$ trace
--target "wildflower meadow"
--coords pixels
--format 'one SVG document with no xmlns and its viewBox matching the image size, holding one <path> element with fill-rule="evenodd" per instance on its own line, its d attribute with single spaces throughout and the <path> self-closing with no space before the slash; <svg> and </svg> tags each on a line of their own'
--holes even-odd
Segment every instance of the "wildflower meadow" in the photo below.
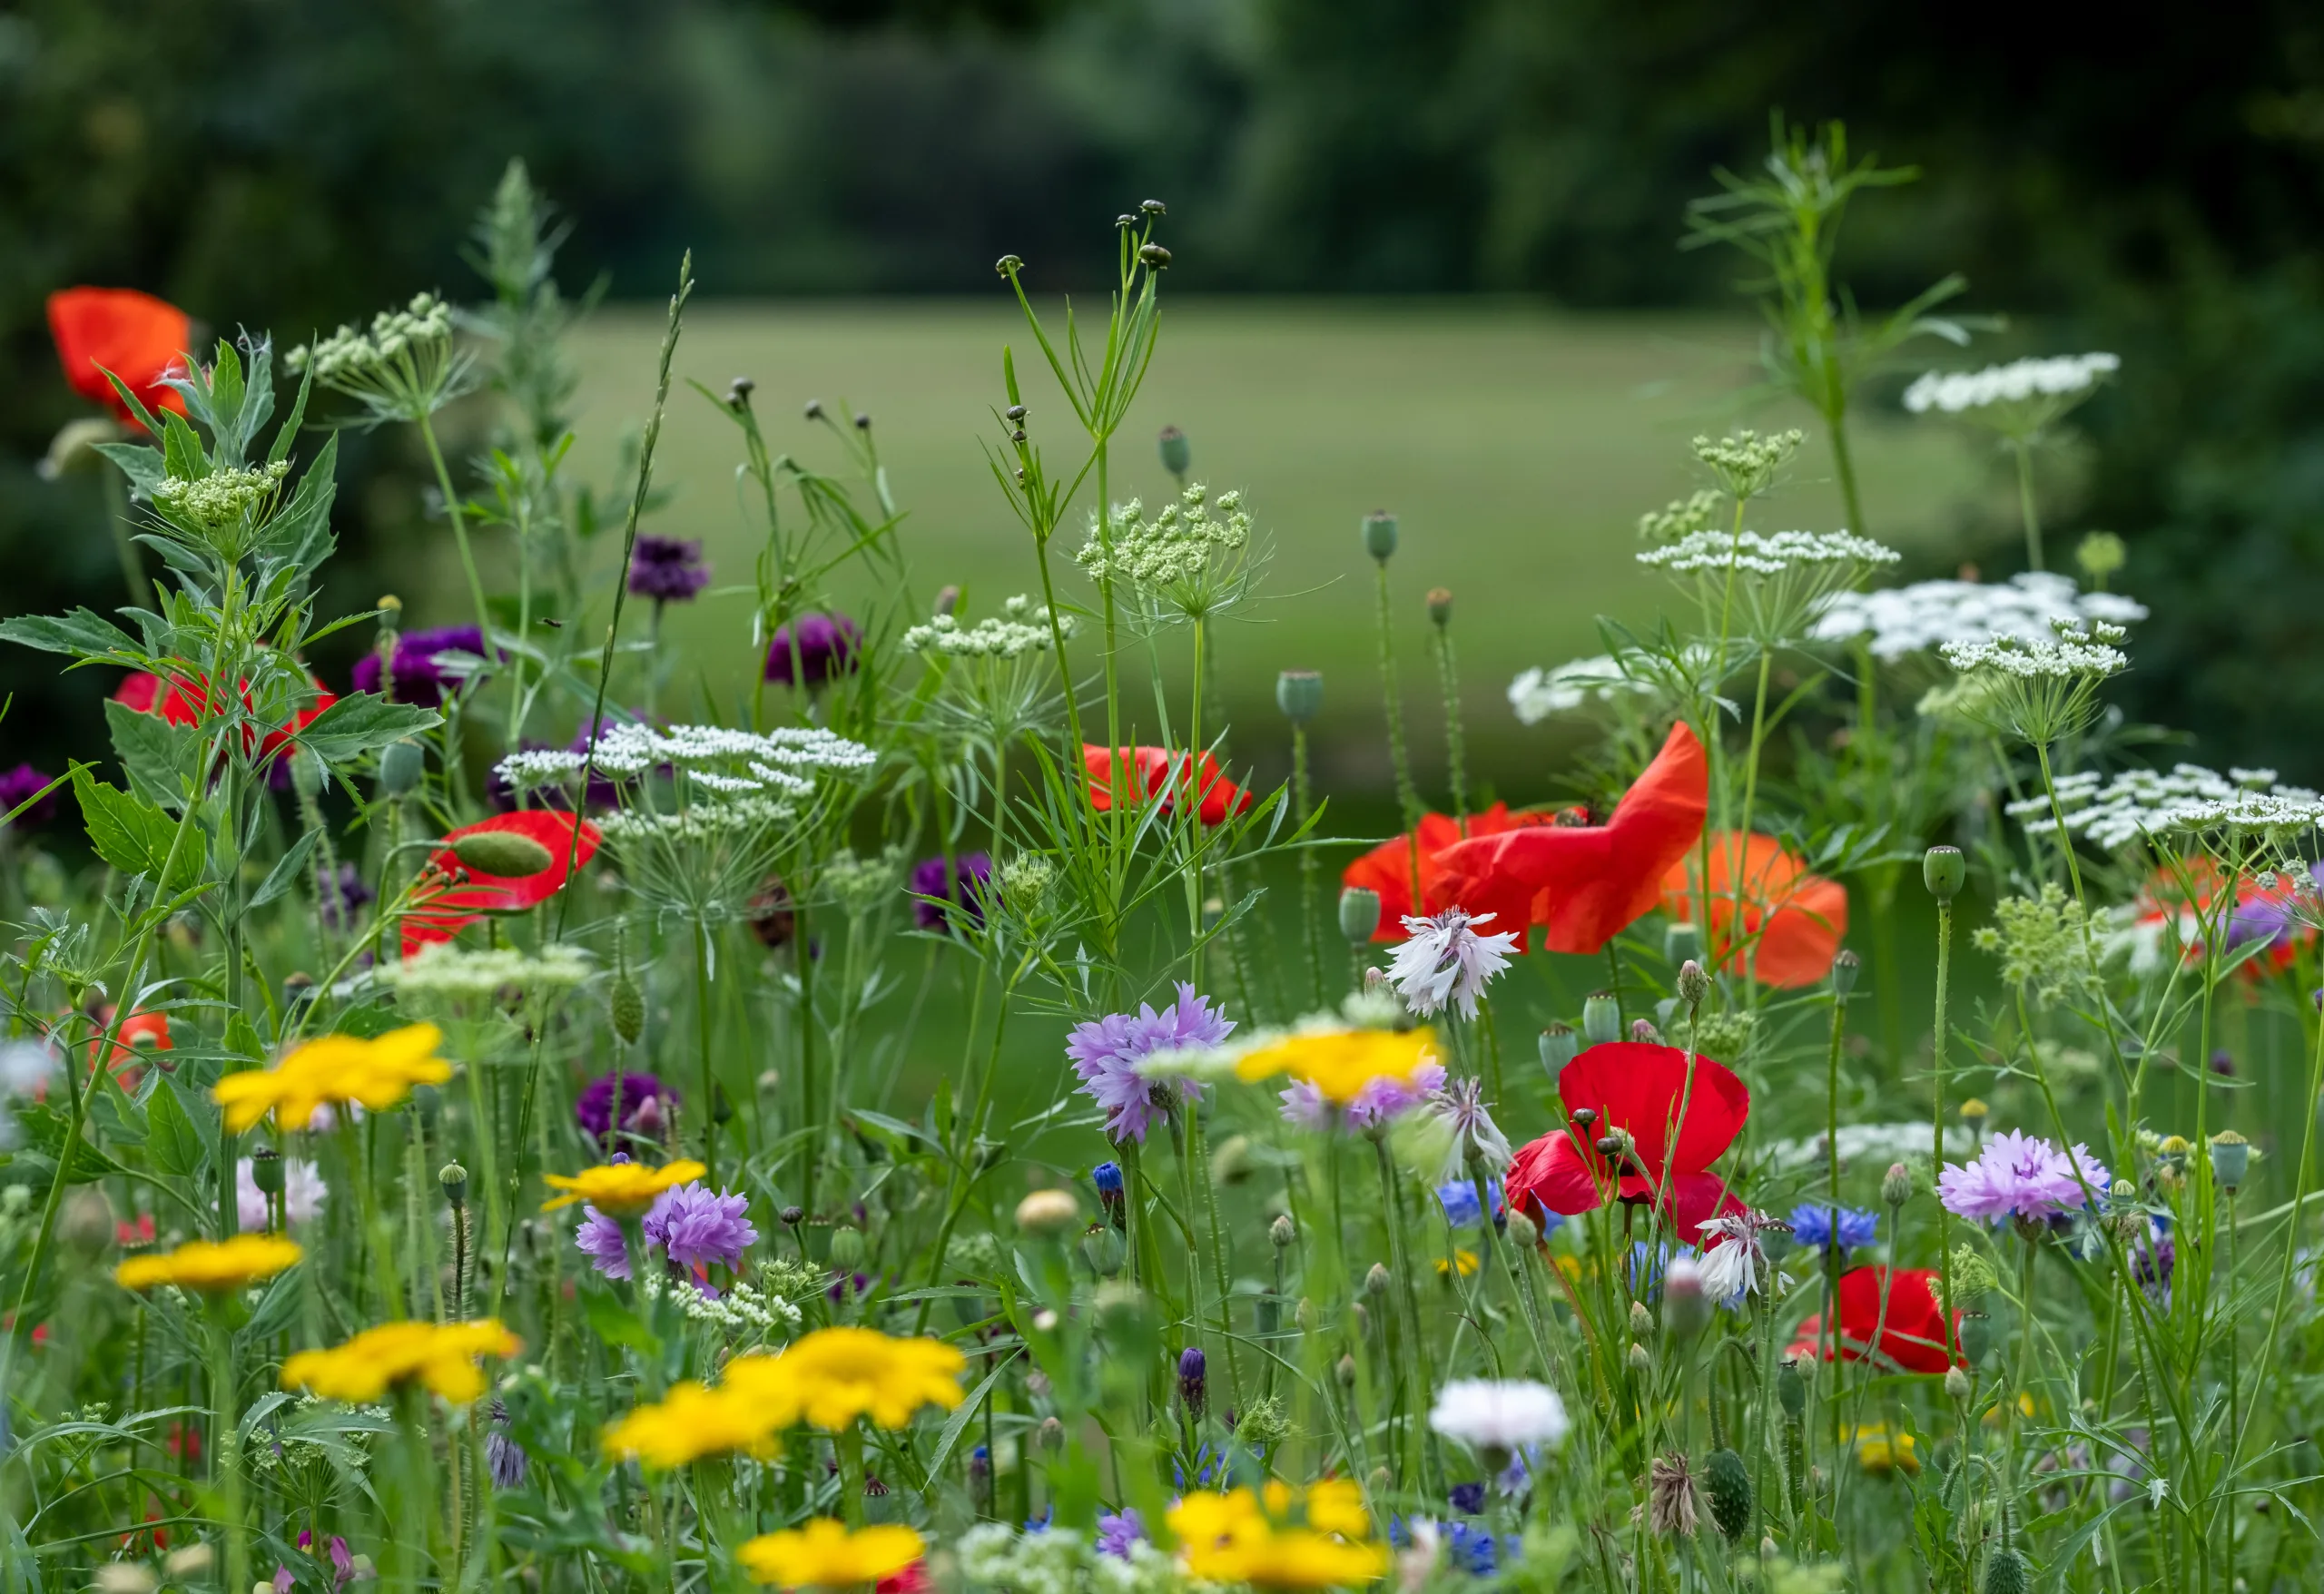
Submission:
<svg viewBox="0 0 2324 1594">
<path fill-rule="evenodd" d="M 520 164 L 482 208 L 469 284 L 427 284 L 319 338 L 192 337 L 187 311 L 136 291 L 58 284 L 48 310 L 64 379 L 88 402 L 52 456 L 109 484 L 122 602 L 0 621 L 0 641 L 102 678 L 109 697 L 70 767 L 0 775 L 0 1579 L 10 1589 L 704 1591 L 772 1588 L 1093 1594 L 1314 1589 L 2271 1593 L 2319 1586 L 2318 1103 L 2324 1082 L 2323 798 L 2264 771 L 2202 766 L 2202 728 L 2135 723 L 2110 698 L 2167 592 L 2121 592 L 2122 539 L 2042 513 L 2077 409 L 2142 375 L 2103 350 L 1992 357 L 1949 277 L 1891 314 L 1861 310 L 1831 270 L 1845 211 L 1894 179 L 1832 129 L 1792 132 L 1682 218 L 1690 242 L 1737 256 L 1764 302 L 1767 425 L 1679 440 L 1699 488 L 1615 528 L 1667 598 L 1508 684 L 1508 713 L 1581 749 L 1510 792 L 1469 778 L 1454 595 L 1393 590 L 1432 550 L 1348 482 L 1345 578 L 1377 596 L 1377 676 L 1281 673 L 1275 717 L 1227 723 L 1220 683 L 1270 591 L 1268 482 L 1206 480 L 1198 434 L 1123 432 L 1148 369 L 1168 360 L 1169 211 L 1148 200 L 1118 218 L 1113 291 L 1067 307 L 1014 255 L 993 284 L 1024 311 L 970 432 L 1024 537 L 1015 592 L 964 594 L 921 556 L 870 418 L 810 403 L 812 448 L 775 441 L 772 381 L 676 382 L 693 266 L 676 261 L 658 367 L 634 374 L 648 418 L 611 484 L 579 480 L 558 227 Z M 1849 448 L 1872 396 L 1993 447 L 2013 474 L 2024 544 L 2009 568 L 1908 581 Z M 343 615 L 322 606 L 340 443 L 379 432 L 416 448 L 435 490 L 428 534 L 458 578 Z M 650 529 L 664 419 L 682 405 L 731 422 L 734 501 L 757 551 L 741 570 Z M 1324 696 L 1377 701 L 1393 829 L 1344 823 L 1307 737 Z M 1837 480 L 1846 526 L 1797 526 L 1785 496 L 1807 474 Z M 337 681 L 308 661 L 349 632 L 364 652 Z M 452 408 L 490 419 L 473 450 L 442 428 Z"/>
</svg>

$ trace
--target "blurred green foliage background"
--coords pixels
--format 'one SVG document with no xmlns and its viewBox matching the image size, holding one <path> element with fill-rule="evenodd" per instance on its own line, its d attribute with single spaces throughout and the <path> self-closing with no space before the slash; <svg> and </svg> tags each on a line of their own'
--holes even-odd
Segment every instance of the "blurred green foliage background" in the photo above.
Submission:
<svg viewBox="0 0 2324 1594">
<path fill-rule="evenodd" d="M 76 281 L 144 287 L 217 329 L 272 328 L 287 343 L 430 286 L 472 293 L 461 242 L 508 156 L 521 155 L 571 221 L 562 275 L 609 293 L 584 347 L 593 469 L 609 472 L 618 423 L 644 408 L 646 339 L 621 301 L 658 300 L 691 245 L 706 297 L 977 296 L 981 305 L 705 310 L 686 351 L 705 382 L 755 366 L 771 400 L 811 390 L 877 407 L 920 543 L 982 581 L 1004 524 L 967 483 L 1006 320 L 990 262 L 1013 251 L 1045 293 L 1101 281 L 1116 212 L 1147 196 L 1167 200 L 1177 314 L 1147 408 L 1194 431 L 1204 474 L 1252 487 L 1282 546 L 1280 593 L 1349 570 L 1321 556 L 1367 507 L 1393 501 L 1443 556 L 1408 576 L 1460 589 L 1473 696 L 1495 696 L 1510 667 L 1590 647 L 1589 614 L 1623 605 L 1629 520 L 1683 485 L 1683 437 L 1728 418 L 1797 423 L 1789 410 L 1736 411 L 1748 344 L 1730 258 L 1676 248 L 1684 202 L 1765 153 L 1768 113 L 1848 121 L 1853 144 L 1925 172 L 1853 212 L 1839 272 L 1866 307 L 1894 305 L 1947 271 L 1967 274 L 1966 309 L 2014 318 L 1965 358 L 2104 347 L 2124 356 L 2124 379 L 2083 412 L 2063 531 L 2104 525 L 2129 539 L 2125 588 L 2156 602 L 2124 690 L 2135 713 L 2201 732 L 2202 755 L 2323 781 L 2324 395 L 2324 16 L 2280 0 L 2033 37 L 2023 9 L 1464 0 L 400 0 L 356 7 L 314 0 L 28 0 L 0 16 L 0 606 L 11 613 L 118 601 L 103 497 L 89 480 L 40 481 L 33 466 L 77 404 L 59 379 L 40 311 L 49 290 Z M 2014 526 L 1980 458 L 1935 436 L 1896 437 L 1873 418 L 1869 529 L 1910 546 L 1921 569 L 2013 569 Z M 441 543 L 401 445 L 375 438 L 348 450 L 333 604 L 363 605 Z M 56 681 L 29 654 L 0 660 L 13 757 L 94 751 L 96 680 Z M 725 463 L 681 434 L 672 528 L 716 537 Z M 1357 597 L 1342 583 L 1307 622 L 1344 648 Z M 1832 517 L 1814 479 L 1783 507 L 1808 525 Z M 1253 672 L 1305 661 L 1253 643 Z M 1333 701 L 1354 714 L 1370 685 L 1354 679 Z"/>
</svg>

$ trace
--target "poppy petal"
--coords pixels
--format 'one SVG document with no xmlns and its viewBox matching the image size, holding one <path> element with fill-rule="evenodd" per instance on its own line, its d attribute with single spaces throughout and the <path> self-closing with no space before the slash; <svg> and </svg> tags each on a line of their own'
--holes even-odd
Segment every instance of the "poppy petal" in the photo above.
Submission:
<svg viewBox="0 0 2324 1594">
<path fill-rule="evenodd" d="M 160 378 L 184 360 L 191 323 L 185 313 L 163 300 L 133 290 L 75 287 L 50 294 L 46 314 L 64 375 L 76 393 L 112 410 L 126 425 L 135 420 L 105 373 L 115 374 L 147 408 L 185 413 L 182 395 L 162 384 Z"/>
<path fill-rule="evenodd" d="M 1844 886 L 1807 871 L 1804 861 L 1774 837 L 1756 832 L 1740 839 L 1731 831 L 1713 837 L 1709 847 L 1708 894 L 1711 947 L 1723 968 L 1776 987 L 1797 988 L 1816 984 L 1827 975 L 1847 926 L 1847 896 Z M 1689 853 L 1672 865 L 1663 879 L 1664 907 L 1675 916 L 1700 917 L 1705 893 L 1700 854 Z"/>
<path fill-rule="evenodd" d="M 447 832 L 448 842 L 484 832 L 513 833 L 536 841 L 549 852 L 552 861 L 546 869 L 524 876 L 497 876 L 465 868 L 448 845 L 430 854 L 430 864 L 448 874 L 458 868 L 468 876 L 464 882 L 428 898 L 423 910 L 404 916 L 402 940 L 405 956 L 411 956 L 419 946 L 449 940 L 462 928 L 487 912 L 521 910 L 549 900 L 568 882 L 572 871 L 593 860 L 602 841 L 596 825 L 563 811 L 529 810 L 495 816 Z"/>
<path fill-rule="evenodd" d="M 1659 1181 L 1665 1174 L 1701 1174 L 1733 1144 L 1749 1114 L 1748 1087 L 1728 1068 L 1699 1053 L 1693 1058 L 1690 1085 L 1689 1054 L 1680 1048 L 1640 1042 L 1611 1042 L 1590 1048 L 1569 1063 L 1559 1077 L 1559 1091 L 1568 1114 L 1589 1107 L 1606 1129 L 1620 1128 L 1630 1136 L 1637 1162 L 1649 1179 Z"/>
<path fill-rule="evenodd" d="M 1528 1213 L 1536 1208 L 1570 1216 L 1591 1211 L 1600 1205 L 1599 1177 L 1569 1133 L 1559 1129 L 1526 1145 L 1515 1154 L 1503 1183 L 1511 1208 Z"/>
</svg>

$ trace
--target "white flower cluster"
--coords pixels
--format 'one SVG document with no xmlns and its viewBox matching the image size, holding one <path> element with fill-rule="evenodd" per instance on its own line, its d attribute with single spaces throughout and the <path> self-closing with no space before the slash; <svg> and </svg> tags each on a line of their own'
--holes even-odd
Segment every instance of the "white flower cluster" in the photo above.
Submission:
<svg viewBox="0 0 2324 1594">
<path fill-rule="evenodd" d="M 1127 1544 L 1125 1557 L 1101 1553 L 1090 1540 L 1059 1527 L 1038 1532 L 1023 1532 L 1006 1523 L 981 1523 L 964 1533 L 957 1544 L 961 1576 L 970 1583 L 1011 1590 L 1015 1594 L 1169 1594 L 1186 1585 L 1172 1558 L 1142 1538 Z"/>
<path fill-rule="evenodd" d="M 2127 635 L 2122 627 L 2104 621 L 2093 621 L 2085 631 L 2069 620 L 2053 622 L 2052 639 L 2032 640 L 2003 635 L 1984 641 L 1947 641 L 1938 650 L 1947 664 L 1964 674 L 1985 669 L 2024 681 L 2056 681 L 2104 678 L 2128 668 L 2128 656 L 2113 645 Z"/>
<path fill-rule="evenodd" d="M 644 1293 L 651 1299 L 671 1293 L 683 1314 L 690 1321 L 720 1330 L 730 1338 L 753 1333 L 763 1337 L 782 1333 L 787 1337 L 803 1321 L 799 1309 L 779 1294 L 761 1291 L 743 1280 L 733 1283 L 723 1294 L 712 1295 L 688 1283 L 670 1290 L 663 1276 L 649 1269 L 643 1277 Z"/>
<path fill-rule="evenodd" d="M 1159 588 L 1199 578 L 1210 571 L 1214 560 L 1229 561 L 1248 548 L 1253 524 L 1237 489 L 1220 494 L 1213 505 L 1206 487 L 1198 483 L 1188 487 L 1177 503 L 1167 505 L 1150 520 L 1145 519 L 1142 503 L 1134 499 L 1114 509 L 1110 552 L 1095 530 L 1075 557 L 1092 579 L 1125 581 L 1142 587 Z"/>
<path fill-rule="evenodd" d="M 251 468 L 227 467 L 198 478 L 168 477 L 153 487 L 153 501 L 180 519 L 211 531 L 239 525 L 263 513 L 290 469 L 287 459 Z"/>
<path fill-rule="evenodd" d="M 662 731 L 634 722 L 606 728 L 596 740 L 595 769 L 609 777 L 625 778 L 665 767 L 682 772 L 708 790 L 733 796 L 773 791 L 787 796 L 811 795 L 816 772 L 861 772 L 879 761 L 875 751 L 821 727 L 783 727 L 763 733 L 711 725 L 676 725 Z M 513 791 L 531 791 L 581 774 L 588 754 L 560 748 L 519 751 L 502 759 L 496 771 Z"/>
<path fill-rule="evenodd" d="M 491 999 L 507 993 L 532 995 L 569 989 L 584 982 L 593 970 L 586 956 L 576 948 L 550 944 L 534 957 L 509 948 L 466 951 L 449 943 L 434 943 L 422 948 L 416 956 L 399 962 L 383 964 L 375 970 L 375 979 L 406 997 L 429 996 L 453 1001 Z"/>
<path fill-rule="evenodd" d="M 952 615 L 939 615 L 927 624 L 912 627 L 904 634 L 903 645 L 911 651 L 960 657 L 1011 659 L 1051 648 L 1050 611 L 1022 594 L 1007 599 L 1003 616 L 990 616 L 965 629 Z M 1056 615 L 1058 631 L 1068 639 L 1075 635 L 1078 623 L 1071 615 Z"/>
<path fill-rule="evenodd" d="M 1630 677 L 1616 656 L 1601 654 L 1571 661 L 1547 670 L 1533 666 L 1520 674 L 1508 687 L 1507 697 L 1519 721 L 1530 726 L 1558 713 L 1570 712 L 1590 703 L 1609 701 L 1622 694 L 1653 695 L 1658 689 L 1652 683 Z"/>
<path fill-rule="evenodd" d="M 1928 1156 L 1932 1146 L 1933 1127 L 1927 1121 L 1841 1125 L 1837 1136 L 1838 1156 L 1844 1165 L 1872 1166 Z M 1777 1143 L 1769 1153 L 1770 1165 L 1780 1171 L 1823 1164 L 1827 1157 L 1827 1136 L 1821 1134 Z M 1965 1155 L 1975 1150 L 1974 1135 L 1965 1125 L 1947 1125 L 1945 1133 L 1945 1155 Z"/>
<path fill-rule="evenodd" d="M 2026 359 L 1974 372 L 1927 372 L 1912 383 L 1903 397 L 1905 409 L 1921 414 L 1933 408 L 1954 414 L 1996 405 L 2024 403 L 2031 399 L 2080 395 L 2091 389 L 2101 378 L 2120 369 L 2120 358 L 2112 353 L 2096 352 L 2079 355 Z"/>
<path fill-rule="evenodd" d="M 2107 778 L 2093 771 L 2066 775 L 2053 782 L 2066 829 L 2107 848 L 2123 847 L 2143 837 L 2188 832 L 2230 832 L 2277 835 L 2324 827 L 2324 797 L 2307 788 L 2280 784 L 2273 770 L 2232 769 L 2224 776 L 2201 766 L 2181 763 L 2168 772 L 2133 769 Z M 2047 823 L 2051 815 L 2048 799 L 2038 796 L 2007 804 L 2006 812 L 2027 822 Z"/>
<path fill-rule="evenodd" d="M 1669 546 L 1649 549 L 1636 556 L 1641 564 L 1679 574 L 1722 573 L 1731 568 L 1753 576 L 1777 576 L 1808 566 L 1892 565 L 1902 560 L 1901 553 L 1846 532 L 1814 533 L 1794 530 L 1767 536 L 1748 531 L 1735 536 L 1720 531 L 1699 531 Z"/>
<path fill-rule="evenodd" d="M 1554 1450 L 1561 1445 L 1571 1425 L 1562 1400 L 1551 1386 L 1529 1380 L 1454 1380 L 1444 1386 L 1428 1417 L 1432 1430 L 1476 1450 L 1516 1452 L 1534 1445 Z"/>
<path fill-rule="evenodd" d="M 2148 618 L 2149 609 L 2126 595 L 2102 592 L 2079 593 L 2072 577 L 2054 572 L 2026 572 L 1997 585 L 1958 580 L 1934 580 L 1872 592 L 1837 592 L 1824 603 L 1809 634 L 1816 640 L 1840 642 L 1868 636 L 1871 654 L 1886 663 L 1954 642 L 1975 644 L 2007 635 L 2027 642 L 2043 642 L 2054 635 L 2054 622 L 2127 624 Z"/>
<path fill-rule="evenodd" d="M 314 379 L 330 386 L 364 379 L 384 367 L 422 350 L 424 346 L 448 343 L 453 329 L 450 305 L 424 291 L 415 296 L 404 311 L 379 311 L 367 334 L 345 324 L 313 346 L 293 349 L 285 358 L 286 368 L 294 373 L 310 367 Z"/>
<path fill-rule="evenodd" d="M 793 804 L 753 794 L 712 802 L 696 802 L 679 812 L 630 810 L 604 816 L 596 822 L 604 834 L 616 841 L 709 845 L 733 836 L 748 835 L 792 822 L 798 815 Z"/>
</svg>

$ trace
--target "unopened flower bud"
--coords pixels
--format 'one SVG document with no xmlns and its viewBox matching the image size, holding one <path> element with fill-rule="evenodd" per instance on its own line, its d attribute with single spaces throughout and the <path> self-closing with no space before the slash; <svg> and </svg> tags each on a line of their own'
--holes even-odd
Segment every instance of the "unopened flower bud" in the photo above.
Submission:
<svg viewBox="0 0 2324 1594">
<path fill-rule="evenodd" d="M 1375 1297 L 1384 1296 L 1391 1287 L 1392 1278 L 1384 1264 L 1375 1263 L 1367 1272 L 1364 1287 L 1367 1293 Z"/>
<path fill-rule="evenodd" d="M 1287 1249 L 1296 1242 L 1296 1227 L 1288 1215 L 1279 1215 L 1269 1226 L 1269 1241 L 1277 1251 Z"/>
<path fill-rule="evenodd" d="M 1360 887 L 1343 889 L 1338 900 L 1338 923 L 1344 937 L 1351 943 L 1360 945 L 1370 940 L 1380 922 L 1381 899 L 1377 892 Z"/>
<path fill-rule="evenodd" d="M 1650 1336 L 1654 1330 L 1654 1322 L 1651 1313 L 1642 1302 L 1632 1301 L 1630 1311 L 1630 1331 L 1634 1338 L 1642 1339 Z"/>
<path fill-rule="evenodd" d="M 1060 1419 L 1053 1414 L 1043 1419 L 1038 1432 L 1038 1441 L 1041 1449 L 1054 1452 L 1061 1449 L 1064 1442 L 1064 1426 Z"/>
<path fill-rule="evenodd" d="M 1206 1407 L 1206 1357 L 1199 1347 L 1188 1346 L 1180 1354 L 1177 1363 L 1178 1386 L 1182 1401 L 1189 1412 L 1198 1419 Z"/>
<path fill-rule="evenodd" d="M 1295 1304 L 1294 1314 L 1295 1322 L 1303 1332 L 1313 1332 L 1318 1321 L 1318 1315 L 1312 1298 L 1303 1295 Z"/>
<path fill-rule="evenodd" d="M 1335 1376 L 1343 1388 L 1351 1387 L 1355 1383 L 1358 1373 L 1357 1365 L 1352 1354 L 1344 1354 L 1335 1365 Z"/>
<path fill-rule="evenodd" d="M 1528 1215 L 1521 1211 L 1512 1211 L 1507 1214 L 1505 1220 L 1506 1237 L 1512 1245 L 1522 1248 L 1529 1248 L 1538 1242 L 1540 1235 L 1539 1227 Z"/>
<path fill-rule="evenodd" d="M 803 1207 L 795 1204 L 783 1206 L 777 1215 L 780 1221 L 787 1226 L 795 1227 L 804 1220 L 805 1215 Z"/>
<path fill-rule="evenodd" d="M 1599 1116 L 1593 1108 L 1582 1107 L 1574 1110 L 1570 1116 L 1570 1121 L 1576 1129 L 1585 1134 L 1596 1124 Z"/>
<path fill-rule="evenodd" d="M 1017 1225 L 1027 1234 L 1044 1238 L 1060 1238 L 1078 1225 L 1080 1219 L 1078 1204 L 1071 1193 L 1062 1189 L 1050 1188 L 1032 1192 L 1020 1202 L 1016 1212 Z"/>
<path fill-rule="evenodd" d="M 1630 1038 L 1635 1043 L 1651 1045 L 1660 1045 L 1661 1036 L 1653 1022 L 1645 1018 L 1640 1018 L 1632 1021 L 1630 1028 Z"/>
<path fill-rule="evenodd" d="M 445 1164 L 439 1171 L 438 1179 L 445 1197 L 449 1205 L 457 1210 L 465 1206 L 468 1176 L 466 1168 L 456 1162 Z"/>
<path fill-rule="evenodd" d="M 1929 848 L 1924 858 L 1924 879 L 1928 890 L 1942 903 L 1951 903 L 1965 881 L 1965 859 L 1958 848 L 1947 845 Z"/>
<path fill-rule="evenodd" d="M 1835 958 L 1829 973 L 1834 995 L 1844 1001 L 1851 995 L 1856 984 L 1861 968 L 1861 959 L 1854 951 L 1843 950 Z"/>
<path fill-rule="evenodd" d="M 2231 1129 L 2213 1136 L 2211 1141 L 2211 1155 L 2214 1176 L 2221 1187 L 2230 1192 L 2236 1191 L 2247 1176 L 2252 1149 L 2247 1139 Z"/>
<path fill-rule="evenodd" d="M 1276 698 L 1280 711 L 1295 725 L 1303 726 L 1310 723 L 1320 710 L 1323 696 L 1324 682 L 1320 673 L 1311 670 L 1285 670 L 1279 674 L 1276 687 Z"/>
<path fill-rule="evenodd" d="M 1431 622 L 1441 630 L 1448 625 L 1452 612 L 1452 595 L 1448 588 L 1438 586 L 1429 590 L 1424 598 L 1426 612 Z"/>
<path fill-rule="evenodd" d="M 1160 244 L 1149 242 L 1141 246 L 1137 251 L 1140 261 L 1151 270 L 1158 271 L 1167 268 L 1171 261 L 1171 252 Z"/>
<path fill-rule="evenodd" d="M 1974 1384 L 1968 1373 L 1957 1365 L 1947 1370 L 1945 1379 L 1945 1386 L 1947 1396 L 1956 1402 L 1966 1401 L 1973 1392 Z"/>
<path fill-rule="evenodd" d="M 1879 1192 L 1883 1203 L 1892 1208 L 1900 1207 L 1909 1200 L 1914 1193 L 1915 1182 L 1910 1169 L 1903 1162 L 1892 1163 L 1883 1178 Z"/>
<path fill-rule="evenodd" d="M 1699 928 L 1693 922 L 1679 921 L 1669 924 L 1665 932 L 1664 954 L 1666 961 L 1674 966 L 1679 966 L 1691 959 L 1699 960 L 1701 955 L 1701 939 Z"/>
<path fill-rule="evenodd" d="M 1191 467 L 1191 447 L 1185 432 L 1176 425 L 1167 425 L 1161 429 L 1157 438 L 1157 451 L 1164 468 L 1174 477 L 1184 477 Z"/>
<path fill-rule="evenodd" d="M 1963 1102 L 1957 1110 L 1960 1117 L 1971 1127 L 1973 1134 L 1981 1130 L 1984 1123 L 1990 1114 L 1989 1105 L 1981 1098 L 1970 1097 Z"/>
<path fill-rule="evenodd" d="M 391 743 L 380 751 L 379 761 L 379 785 L 383 793 L 391 798 L 406 796 L 419 784 L 425 773 L 425 752 L 419 743 L 408 739 Z"/>
<path fill-rule="evenodd" d="M 1651 1354 L 1644 1344 L 1633 1342 L 1630 1347 L 1627 1359 L 1630 1366 L 1636 1373 L 1643 1373 L 1650 1369 L 1652 1362 Z"/>
<path fill-rule="evenodd" d="M 1611 991 L 1599 991 L 1586 998 L 1583 1012 L 1582 1033 L 1589 1045 L 1607 1044 L 1620 1039 L 1621 1018 L 1619 1001 Z"/>
<path fill-rule="evenodd" d="M 1690 1009 L 1699 1008 L 1710 993 L 1711 981 L 1700 963 L 1690 958 L 1681 963 L 1677 975 L 1676 987 L 1679 999 Z"/>
<path fill-rule="evenodd" d="M 1398 521 L 1395 516 L 1384 510 L 1376 510 L 1364 517 L 1362 525 L 1362 536 L 1364 549 L 1374 560 L 1384 564 L 1395 554 L 1398 545 Z"/>
<path fill-rule="evenodd" d="M 1553 1087 L 1564 1068 L 1580 1051 L 1580 1040 L 1572 1028 L 1561 1022 L 1554 1022 L 1540 1032 L 1538 1043 L 1540 1060 Z"/>
<path fill-rule="evenodd" d="M 556 859 L 547 847 L 530 837 L 506 831 L 478 831 L 453 840 L 449 849 L 461 865 L 475 873 L 504 878 L 516 878 L 538 874 L 551 868 Z"/>
</svg>

